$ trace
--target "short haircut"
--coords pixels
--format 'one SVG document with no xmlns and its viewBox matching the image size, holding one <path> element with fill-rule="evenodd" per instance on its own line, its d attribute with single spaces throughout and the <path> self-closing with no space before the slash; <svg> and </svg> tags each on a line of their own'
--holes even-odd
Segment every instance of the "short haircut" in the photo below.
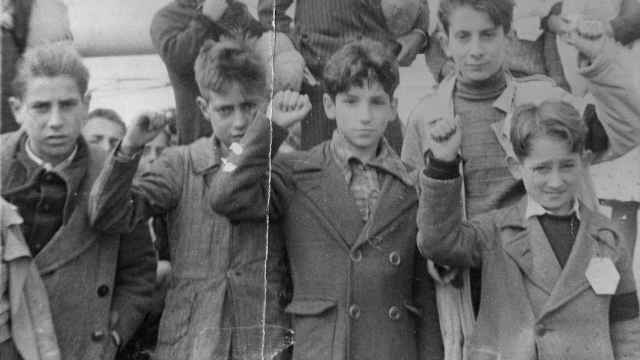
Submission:
<svg viewBox="0 0 640 360">
<path fill-rule="evenodd" d="M 331 56 L 325 67 L 323 77 L 325 90 L 333 99 L 339 93 L 348 91 L 351 87 L 362 87 L 366 85 L 370 85 L 375 82 L 379 83 L 387 94 L 392 97 L 399 83 L 399 75 L 398 64 L 395 57 L 382 43 L 368 39 L 364 39 L 348 43 Z"/>
<path fill-rule="evenodd" d="M 13 81 L 13 95 L 21 99 L 24 97 L 28 82 L 30 78 L 42 77 L 70 76 L 76 83 L 81 96 L 85 95 L 87 91 L 89 79 L 89 72 L 87 68 L 83 63 L 81 57 L 69 42 L 54 42 L 28 48 L 22 56 L 18 63 L 17 68 L 16 75 Z"/>
<path fill-rule="evenodd" d="M 126 132 L 126 125 L 122 119 L 117 112 L 111 109 L 103 108 L 98 108 L 91 111 L 88 115 L 87 119 L 89 121 L 94 118 L 103 118 L 108 120 L 116 124 L 122 128 L 123 133 Z"/>
<path fill-rule="evenodd" d="M 520 159 L 527 157 L 531 151 L 531 144 L 533 139 L 541 137 L 549 137 L 565 143 L 572 153 L 582 153 L 585 147 L 587 132 L 587 127 L 580 114 L 573 105 L 565 101 L 553 100 L 547 100 L 538 105 L 534 104 L 525 104 L 517 107 L 513 114 L 510 135 L 510 139 L 516 156 Z"/>
<path fill-rule="evenodd" d="M 195 77 L 201 96 L 208 98 L 208 91 L 219 92 L 226 92 L 233 83 L 239 84 L 244 91 L 256 91 L 266 97 L 266 76 L 264 68 L 259 57 L 250 45 L 250 40 L 237 39 L 235 40 L 224 40 L 216 43 L 212 40 L 207 40 L 203 45 L 195 62 Z"/>
<path fill-rule="evenodd" d="M 441 22 L 447 34 L 449 33 L 450 17 L 456 8 L 464 6 L 468 6 L 480 12 L 486 13 L 496 26 L 502 26 L 505 34 L 511 30 L 511 25 L 513 20 L 514 4 L 514 0 L 441 0 L 438 15 Z"/>
</svg>

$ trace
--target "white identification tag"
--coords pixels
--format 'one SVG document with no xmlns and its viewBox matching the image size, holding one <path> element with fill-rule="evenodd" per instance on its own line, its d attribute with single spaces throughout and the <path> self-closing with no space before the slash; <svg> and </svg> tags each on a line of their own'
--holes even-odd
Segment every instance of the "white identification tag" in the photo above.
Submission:
<svg viewBox="0 0 640 360">
<path fill-rule="evenodd" d="M 606 257 L 593 257 L 590 261 L 585 274 L 588 281 L 596 294 L 601 295 L 614 295 L 620 279 L 620 275 L 611 259 Z"/>
</svg>

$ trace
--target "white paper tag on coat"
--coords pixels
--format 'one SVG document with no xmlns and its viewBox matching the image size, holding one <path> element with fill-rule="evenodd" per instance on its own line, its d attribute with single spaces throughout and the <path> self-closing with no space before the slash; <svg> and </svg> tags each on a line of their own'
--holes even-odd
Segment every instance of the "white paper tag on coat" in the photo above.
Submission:
<svg viewBox="0 0 640 360">
<path fill-rule="evenodd" d="M 596 294 L 601 295 L 614 295 L 620 280 L 620 275 L 611 259 L 604 257 L 593 257 L 590 261 L 585 274 L 588 281 Z"/>
</svg>

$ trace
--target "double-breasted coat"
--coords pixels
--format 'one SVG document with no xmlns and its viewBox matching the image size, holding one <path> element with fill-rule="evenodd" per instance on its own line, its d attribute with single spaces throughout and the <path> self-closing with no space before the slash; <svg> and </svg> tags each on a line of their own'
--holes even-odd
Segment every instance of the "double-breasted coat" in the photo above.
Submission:
<svg viewBox="0 0 640 360">
<path fill-rule="evenodd" d="M 368 221 L 364 223 L 342 172 L 333 159 L 328 141 L 308 151 L 276 157 L 269 171 L 269 139 L 266 119 L 259 119 L 252 124 L 237 149 L 243 149 L 228 157 L 228 170 L 214 183 L 218 190 L 211 199 L 214 209 L 236 220 L 263 216 L 266 211 L 282 225 L 293 285 L 293 298 L 285 310 L 291 314 L 295 336 L 293 359 L 335 360 L 352 359 L 442 359 L 442 346 L 435 304 L 434 286 L 426 271 L 426 262 L 419 254 L 415 243 L 416 231 L 417 194 L 409 170 L 401 162 L 393 172 L 402 176 L 388 174 L 382 184 L 377 206 Z M 286 131 L 274 125 L 272 151 L 277 148 L 286 135 Z"/>
<path fill-rule="evenodd" d="M 461 267 L 482 266 L 482 300 L 474 332 L 465 346 L 468 359 L 501 359 L 524 360 L 587 359 L 599 360 L 614 359 L 610 318 L 611 295 L 597 295 L 587 279 L 586 272 L 591 260 L 597 256 L 611 259 L 621 277 L 615 294 L 634 294 L 635 286 L 631 269 L 631 257 L 625 242 L 609 220 L 583 205 L 579 207 L 581 221 L 573 248 L 565 266 L 561 268 L 537 217 L 526 218 L 527 196 L 514 205 L 478 216 L 469 222 L 462 222 L 460 187 L 462 179 L 438 180 L 421 175 L 421 203 L 418 218 L 420 233 L 418 244 L 422 253 L 440 264 Z M 636 344 L 624 358 L 636 358 L 640 353 Z"/>
<path fill-rule="evenodd" d="M 101 150 L 90 146 L 80 137 L 78 144 L 77 157 L 61 175 L 68 186 L 63 224 L 34 259 L 47 291 L 56 335 L 63 360 L 77 360 L 114 359 L 117 348 L 110 331 L 116 330 L 123 341 L 128 340 L 142 320 L 148 309 L 155 276 L 155 255 L 151 241 L 120 241 L 121 235 L 101 232 L 91 227 L 87 211 L 90 189 L 103 166 L 104 154 Z M 24 143 L 25 132 L 19 131 L 2 135 L 0 139 L 1 154 L 2 196 L 9 199 L 12 193 L 20 190 L 26 169 L 18 158 L 22 152 L 18 151 Z"/>
</svg>

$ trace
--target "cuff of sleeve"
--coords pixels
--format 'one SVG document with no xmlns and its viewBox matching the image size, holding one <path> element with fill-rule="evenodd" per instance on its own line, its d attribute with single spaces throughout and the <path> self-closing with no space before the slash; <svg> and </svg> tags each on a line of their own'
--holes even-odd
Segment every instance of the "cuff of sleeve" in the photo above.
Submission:
<svg viewBox="0 0 640 360">
<path fill-rule="evenodd" d="M 611 31 L 612 29 L 614 39 L 619 42 L 623 45 L 626 45 L 633 41 L 637 37 L 637 33 L 635 33 L 634 28 L 633 20 L 627 17 L 618 17 L 610 21 Z"/>
<path fill-rule="evenodd" d="M 634 319 L 638 317 L 639 313 L 639 309 L 638 298 L 636 292 L 614 295 L 611 300 L 610 309 L 610 322 L 614 322 L 623 321 Z"/>
<path fill-rule="evenodd" d="M 459 165 L 461 161 L 461 157 L 458 155 L 455 160 L 451 161 L 446 161 L 440 160 L 435 158 L 430 150 L 428 150 L 425 155 L 425 168 L 424 173 L 427 177 L 439 180 L 448 180 L 456 178 L 459 176 Z"/>
<path fill-rule="evenodd" d="M 121 141 L 116 147 L 113 153 L 114 155 L 115 160 L 119 162 L 126 162 L 135 161 L 139 159 L 141 157 L 143 149 L 138 150 L 133 153 L 128 155 L 123 152 L 121 148 Z"/>
</svg>

